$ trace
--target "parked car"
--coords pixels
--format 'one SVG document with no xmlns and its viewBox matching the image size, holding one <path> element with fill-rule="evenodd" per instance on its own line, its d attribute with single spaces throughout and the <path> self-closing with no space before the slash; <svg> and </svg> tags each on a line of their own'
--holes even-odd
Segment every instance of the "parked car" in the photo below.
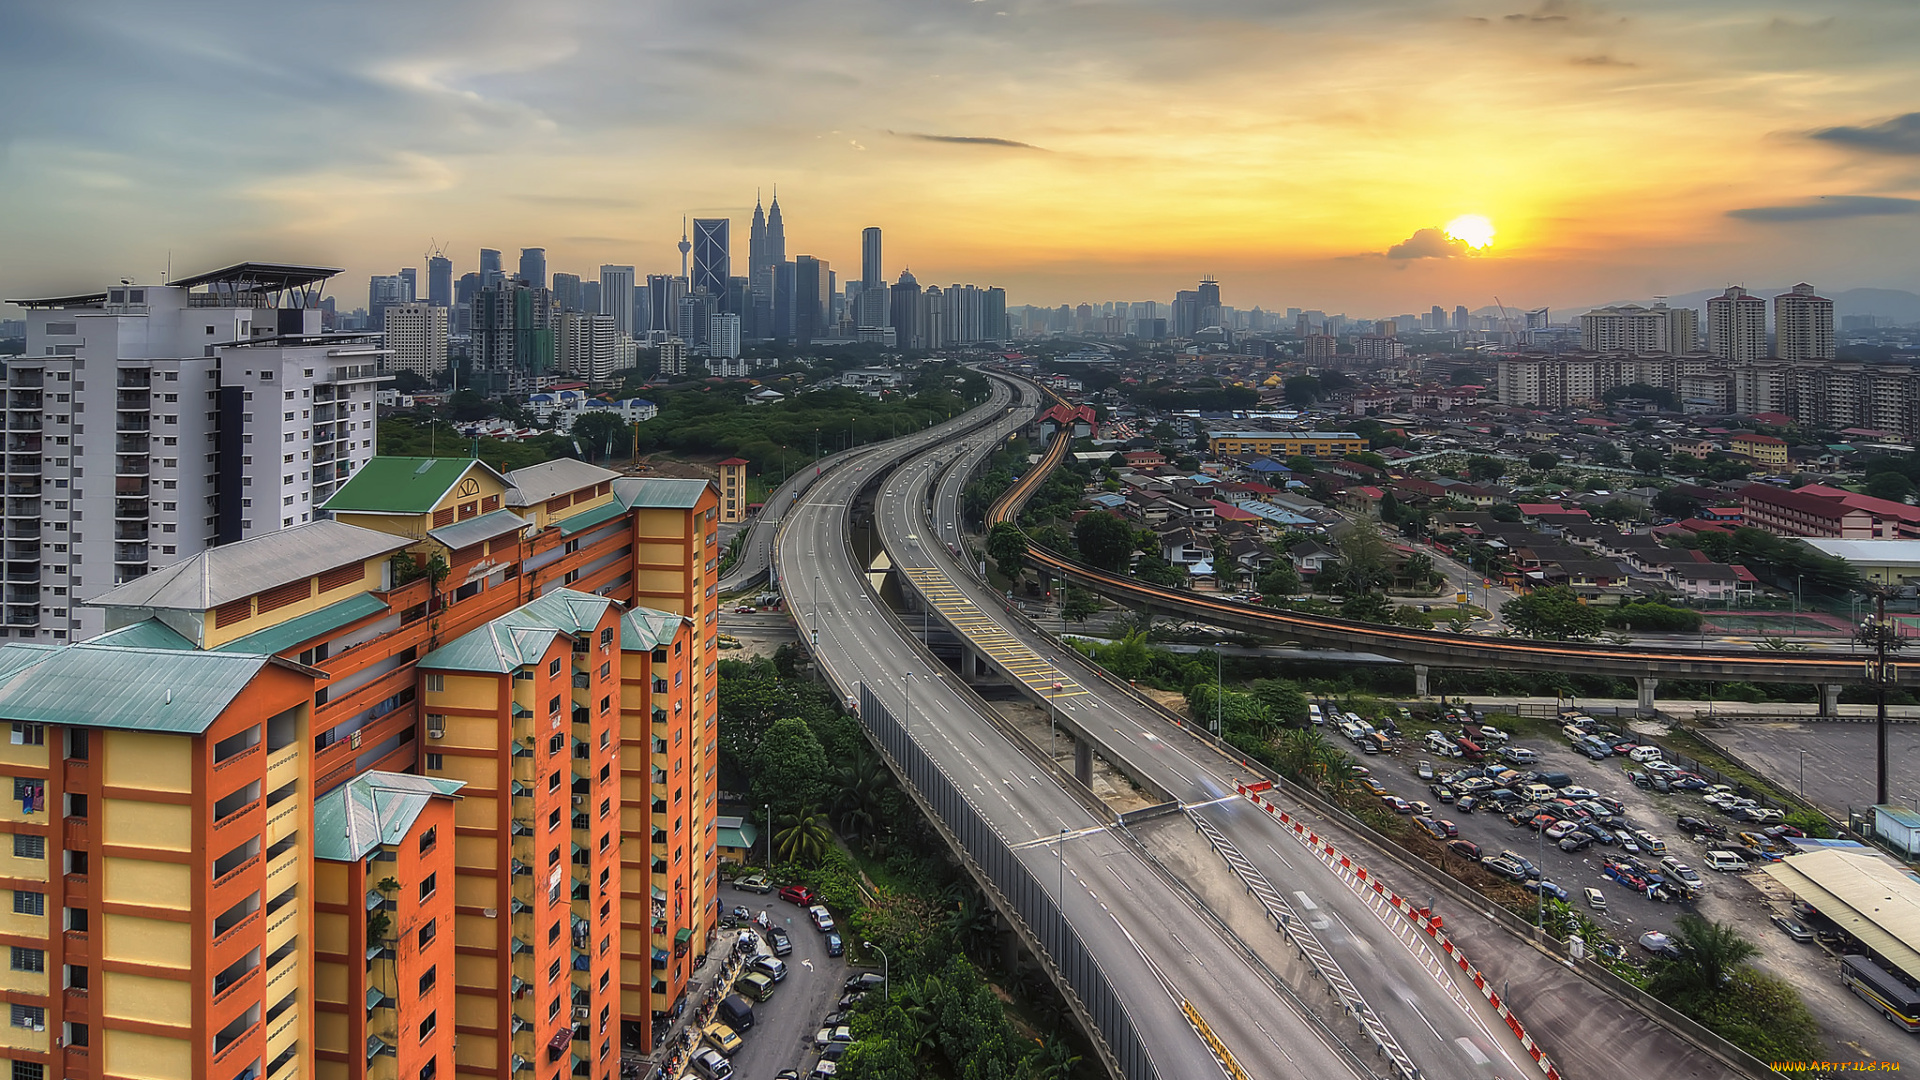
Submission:
<svg viewBox="0 0 1920 1080">
<path fill-rule="evenodd" d="M 1491 873 L 1518 882 L 1527 880 L 1527 876 L 1524 870 L 1519 864 L 1504 856 L 1494 856 L 1482 858 L 1482 866 Z"/>
<path fill-rule="evenodd" d="M 830 932 L 836 927 L 831 914 L 826 907 L 819 905 L 814 905 L 808 908 L 808 915 L 816 927 L 823 932 Z"/>
<path fill-rule="evenodd" d="M 738 879 L 734 883 L 736 888 L 745 891 L 755 892 L 763 895 L 771 892 L 773 887 L 767 876 L 763 874 L 756 874 Z"/>
<path fill-rule="evenodd" d="M 1603 893 L 1599 889 L 1588 887 L 1583 890 L 1583 894 L 1588 907 L 1594 911 L 1603 912 L 1607 911 L 1607 903 Z"/>
<path fill-rule="evenodd" d="M 1681 954 L 1679 949 L 1667 934 L 1657 931 L 1648 931 L 1640 936 L 1638 942 L 1642 948 L 1658 956 L 1677 958 Z"/>
<path fill-rule="evenodd" d="M 1529 860 L 1512 850 L 1504 850 L 1499 853 L 1501 857 L 1509 859 L 1516 863 L 1528 877 L 1537 879 L 1542 876 L 1541 871 Z"/>
<path fill-rule="evenodd" d="M 716 1021 L 707 1025 L 703 1030 L 704 1039 L 726 1056 L 737 1053 L 744 1043 L 734 1030 L 723 1023 Z"/>
<path fill-rule="evenodd" d="M 1453 840 L 1447 844 L 1447 851 L 1451 854 L 1470 860 L 1477 861 L 1481 860 L 1481 849 L 1477 844 L 1466 840 Z"/>
<path fill-rule="evenodd" d="M 801 885 L 790 885 L 779 889 L 779 899 L 803 907 L 813 905 L 816 895 L 811 888 Z"/>
<path fill-rule="evenodd" d="M 736 980 L 732 986 L 735 991 L 755 1001 L 765 1002 L 774 994 L 774 984 L 772 979 L 763 973 L 755 971 L 751 971 Z"/>
<path fill-rule="evenodd" d="M 1608 846 L 1612 846 L 1618 842 L 1615 833 L 1601 824 L 1591 822 L 1581 825 L 1581 830 L 1595 841 Z"/>
<path fill-rule="evenodd" d="M 786 964 L 782 961 L 773 957 L 765 956 L 759 956 L 752 961 L 751 968 L 768 976 L 776 983 L 783 981 L 787 974 Z"/>
<path fill-rule="evenodd" d="M 1590 846 L 1594 842 L 1594 838 L 1582 832 L 1574 832 L 1558 840 L 1557 845 L 1562 851 L 1570 853 L 1581 851 Z"/>
<path fill-rule="evenodd" d="M 819 1029 L 814 1037 L 814 1045 L 817 1052 L 832 1042 L 850 1042 L 854 1040 L 850 1027 L 845 1025 L 841 1025 L 836 1027 Z"/>
<path fill-rule="evenodd" d="M 1418 816 L 1413 819 L 1416 825 L 1433 838 L 1441 840 L 1446 839 L 1446 834 L 1435 820 L 1426 816 Z"/>
<path fill-rule="evenodd" d="M 1451 787 L 1436 782 L 1430 786 L 1430 792 L 1441 804 L 1452 804 L 1456 799 L 1456 794 Z"/>
<path fill-rule="evenodd" d="M 773 952 L 776 956 L 786 956 L 792 952 L 792 945 L 789 936 L 784 929 L 778 926 L 772 926 L 767 929 L 767 938 Z"/>
<path fill-rule="evenodd" d="M 1410 803 L 1414 814 L 1421 816 L 1431 816 L 1433 810 L 1431 805 L 1422 800 L 1412 800 Z"/>
<path fill-rule="evenodd" d="M 837 957 L 844 954 L 844 943 L 838 932 L 828 932 L 825 937 L 825 942 L 828 955 L 832 957 Z"/>
<path fill-rule="evenodd" d="M 1781 914 L 1776 914 L 1771 917 L 1771 921 L 1792 939 L 1798 942 L 1811 942 L 1815 936 L 1812 930 L 1804 924 L 1789 916 Z"/>
<path fill-rule="evenodd" d="M 1463 813 L 1472 813 L 1480 804 L 1480 800 L 1472 795 L 1461 795 L 1454 801 L 1455 809 Z"/>
<path fill-rule="evenodd" d="M 1558 841 L 1579 831 L 1580 827 L 1579 823 L 1572 821 L 1556 821 L 1545 829 L 1546 839 Z"/>
<path fill-rule="evenodd" d="M 1523 888 L 1530 892 L 1538 892 L 1563 902 L 1567 900 L 1569 894 L 1565 888 L 1545 879 L 1530 880 L 1522 884 Z"/>
<path fill-rule="evenodd" d="M 702 1048 L 694 1053 L 690 1061 L 693 1070 L 704 1080 L 726 1080 L 733 1075 L 730 1061 L 716 1050 L 709 1048 Z"/>
<path fill-rule="evenodd" d="M 1504 760 L 1517 765 L 1533 765 L 1538 761 L 1538 755 L 1534 750 L 1524 747 L 1507 746 L 1501 749 L 1498 755 Z"/>
<path fill-rule="evenodd" d="M 1739 872 L 1748 869 L 1746 861 L 1742 859 L 1734 852 L 1723 850 L 1711 850 L 1706 853 L 1706 864 L 1714 870 L 1724 872 Z"/>
<path fill-rule="evenodd" d="M 1413 807 L 1408 801 L 1392 795 L 1383 796 L 1383 800 L 1396 814 L 1409 815 L 1413 813 Z"/>
<path fill-rule="evenodd" d="M 1430 782 L 1435 779 L 1433 767 L 1429 761 L 1421 760 L 1416 765 L 1416 774 L 1419 779 L 1424 782 Z"/>
</svg>

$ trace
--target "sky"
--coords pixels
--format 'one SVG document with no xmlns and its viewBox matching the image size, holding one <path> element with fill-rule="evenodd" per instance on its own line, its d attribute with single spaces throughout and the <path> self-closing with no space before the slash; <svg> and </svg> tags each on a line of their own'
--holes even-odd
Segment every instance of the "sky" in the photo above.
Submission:
<svg viewBox="0 0 1920 1080">
<path fill-rule="evenodd" d="M 0 296 L 51 295 L 251 259 L 341 266 L 332 291 L 348 307 L 364 305 L 366 276 L 418 265 L 432 241 L 448 247 L 457 274 L 476 268 L 478 247 L 545 246 L 550 270 L 594 276 L 602 262 L 677 273 L 681 216 L 732 216 L 739 272 L 755 193 L 779 188 L 790 248 L 857 275 L 861 227 L 883 227 L 889 277 L 910 266 L 921 283 L 1004 285 L 1013 305 L 1161 299 L 1211 273 L 1228 305 L 1388 314 L 1440 305 L 1565 306 L 1806 279 L 1829 291 L 1865 286 L 1920 290 L 1920 8 L 1909 0 L 1624 0 L 700 0 L 230 3 L 0 0 Z M 1494 242 L 1471 250 L 1436 231 L 1467 213 L 1492 221 Z"/>
</svg>

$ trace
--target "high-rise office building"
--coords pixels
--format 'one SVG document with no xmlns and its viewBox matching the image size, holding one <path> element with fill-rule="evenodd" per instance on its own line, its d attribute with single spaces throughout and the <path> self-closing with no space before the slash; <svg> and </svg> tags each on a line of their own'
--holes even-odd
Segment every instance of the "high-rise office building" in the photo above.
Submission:
<svg viewBox="0 0 1920 1080">
<path fill-rule="evenodd" d="M 491 287 L 504 282 L 505 278 L 501 253 L 498 249 L 482 248 L 480 252 L 479 272 L 482 287 Z"/>
<path fill-rule="evenodd" d="M 601 281 L 584 279 L 580 281 L 578 310 L 588 313 L 606 313 L 602 301 L 602 285 Z M 636 297 L 640 290 L 635 289 Z"/>
<path fill-rule="evenodd" d="M 428 302 L 438 307 L 449 308 L 453 305 L 453 291 L 452 260 L 440 254 L 432 254 L 428 260 L 429 291 Z"/>
<path fill-rule="evenodd" d="M 1767 308 L 1765 299 L 1749 294 L 1743 287 L 1728 287 L 1722 296 L 1707 300 L 1709 350 L 1718 358 L 1737 361 L 1750 361 L 1767 356 L 1766 324 Z"/>
<path fill-rule="evenodd" d="M 1223 325 L 1222 308 L 1220 291 L 1217 281 L 1209 275 L 1203 278 L 1196 291 L 1197 304 L 1194 329 L 1196 331 L 1210 327 Z"/>
<path fill-rule="evenodd" d="M 448 371 L 449 308 L 416 301 L 389 307 L 386 312 L 385 345 L 390 355 L 389 370 L 410 372 L 430 380 L 435 380 Z"/>
<path fill-rule="evenodd" d="M 475 388 L 490 392 L 527 393 L 551 382 L 556 366 L 554 312 L 549 289 L 524 285 L 516 281 L 481 290 L 474 302 L 470 356 Z"/>
<path fill-rule="evenodd" d="M 904 270 L 890 291 L 890 314 L 891 324 L 894 329 L 897 347 L 904 349 L 919 349 L 924 348 L 919 339 L 920 288 L 911 270 Z"/>
<path fill-rule="evenodd" d="M 377 438 L 374 393 L 389 355 L 370 340 L 321 339 L 321 287 L 337 270 L 272 264 L 241 264 L 159 285 L 114 285 L 96 294 L 13 301 L 28 310 L 27 355 L 11 358 L 6 379 L 16 436 L 0 470 L 14 498 L 6 502 L 5 569 L 10 581 L 1 635 L 65 643 L 103 630 L 100 612 L 80 601 L 204 549 L 311 521 L 319 504 L 373 454 Z"/>
<path fill-rule="evenodd" d="M 413 302 L 414 298 L 411 275 L 404 274 L 376 275 L 370 279 L 368 310 L 368 329 L 380 330 L 384 324 L 384 312 L 389 306 Z"/>
<path fill-rule="evenodd" d="M 817 338 L 826 337 L 830 299 L 829 268 L 825 261 L 809 255 L 798 255 L 793 261 L 792 339 L 796 344 L 807 345 Z"/>
<path fill-rule="evenodd" d="M 521 249 L 519 265 L 519 277 L 534 287 L 548 287 L 545 248 L 534 247 Z"/>
<path fill-rule="evenodd" d="M 711 219 L 695 218 L 693 222 L 693 259 L 691 273 L 690 290 L 696 292 L 703 291 L 712 296 L 723 311 L 731 297 L 730 231 L 730 219 Z"/>
<path fill-rule="evenodd" d="M 1800 283 L 1787 292 L 1774 297 L 1775 332 L 1776 340 L 1774 355 L 1786 360 L 1830 360 L 1835 358 L 1834 301 L 1818 295 L 1810 284 Z"/>
<path fill-rule="evenodd" d="M 885 284 L 882 256 L 882 233 L 879 227 L 866 227 L 862 234 L 862 270 L 861 283 L 864 288 L 882 288 Z"/>
<path fill-rule="evenodd" d="M 1471 316 L 1469 310 L 1463 305 L 1457 305 L 1453 312 L 1451 329 L 1455 331 L 1466 331 L 1471 329 Z"/>
<path fill-rule="evenodd" d="M 648 275 L 645 289 L 648 300 L 648 315 L 646 329 L 651 332 L 663 332 L 680 337 L 682 328 L 680 323 L 681 301 L 687 294 L 686 281 L 670 275 Z"/>
<path fill-rule="evenodd" d="M 1173 304 L 1173 333 L 1176 338 L 1189 338 L 1205 326 L 1200 322 L 1201 314 L 1201 294 L 1194 290 L 1177 291 Z"/>
<path fill-rule="evenodd" d="M 990 287 L 985 292 L 983 302 L 983 313 L 982 317 L 985 339 L 1004 342 L 1012 337 L 1008 320 L 1005 289 L 1000 287 Z"/>
<path fill-rule="evenodd" d="M 613 316 L 617 333 L 630 338 L 634 336 L 633 309 L 633 292 L 635 281 L 635 271 L 632 265 L 602 265 L 600 269 L 600 297 L 599 312 Z"/>
<path fill-rule="evenodd" d="M 576 275 L 556 272 L 552 276 L 551 290 L 553 294 L 556 310 L 563 311 L 589 312 L 584 306 L 580 278 Z M 598 314 L 597 306 L 588 313 Z"/>
</svg>

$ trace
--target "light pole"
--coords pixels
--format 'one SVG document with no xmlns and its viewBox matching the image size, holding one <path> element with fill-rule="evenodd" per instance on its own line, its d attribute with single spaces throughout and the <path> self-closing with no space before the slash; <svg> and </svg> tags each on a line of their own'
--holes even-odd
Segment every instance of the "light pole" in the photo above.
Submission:
<svg viewBox="0 0 1920 1080">
<path fill-rule="evenodd" d="M 1059 865 L 1059 890 L 1058 894 L 1061 916 L 1064 921 L 1065 892 L 1064 887 L 1064 850 L 1069 830 L 1063 825 L 1060 830 L 1060 839 L 1058 847 Z"/>
<path fill-rule="evenodd" d="M 871 949 L 880 954 L 883 961 L 883 1001 L 890 1001 L 890 961 L 884 949 L 871 941 L 863 941 L 864 947 Z"/>
<path fill-rule="evenodd" d="M 905 673 L 903 681 L 903 689 L 905 705 L 905 729 L 909 741 L 911 737 L 911 680 L 914 674 L 910 671 Z"/>
<path fill-rule="evenodd" d="M 1806 752 L 1804 749 L 1799 749 L 1798 772 L 1798 793 L 1803 800 L 1804 798 L 1804 763 Z"/>
<path fill-rule="evenodd" d="M 774 865 L 773 852 L 773 821 L 770 802 L 763 807 L 766 813 L 767 829 L 767 869 L 770 877 Z"/>
</svg>

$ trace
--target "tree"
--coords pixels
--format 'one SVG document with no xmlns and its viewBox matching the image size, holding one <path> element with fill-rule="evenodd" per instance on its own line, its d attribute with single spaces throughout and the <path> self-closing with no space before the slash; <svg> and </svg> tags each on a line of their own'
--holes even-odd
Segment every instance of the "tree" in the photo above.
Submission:
<svg viewBox="0 0 1920 1080">
<path fill-rule="evenodd" d="M 1471 478 L 1477 481 L 1497 480 L 1504 476 L 1506 469 L 1506 463 L 1498 459 L 1484 456 L 1471 456 L 1468 461 L 1468 471 Z"/>
<path fill-rule="evenodd" d="M 803 813 L 790 814 L 782 819 L 774 837 L 775 851 L 780 862 L 817 865 L 825 856 L 832 844 L 832 836 L 824 816 L 817 811 L 810 810 Z"/>
<path fill-rule="evenodd" d="M 1073 531 L 1075 545 L 1084 561 L 1099 569 L 1118 574 L 1125 574 L 1134 548 L 1134 532 L 1125 521 L 1110 513 L 1096 511 L 1085 514 L 1075 524 Z"/>
<path fill-rule="evenodd" d="M 1901 472 L 1877 472 L 1868 478 L 1865 487 L 1866 494 L 1878 498 L 1899 502 L 1903 502 L 1914 490 L 1914 482 Z"/>
<path fill-rule="evenodd" d="M 1061 610 L 1063 618 L 1077 624 L 1083 623 L 1101 610 L 1101 603 L 1098 597 L 1090 591 L 1069 585 L 1063 593 Z"/>
<path fill-rule="evenodd" d="M 1240 576 L 1239 568 L 1230 554 L 1230 543 L 1224 535 L 1215 534 L 1212 545 L 1212 563 L 1216 580 L 1221 586 L 1230 586 L 1236 583 Z"/>
<path fill-rule="evenodd" d="M 617 414 L 607 411 L 594 410 L 583 413 L 574 420 L 569 435 L 588 459 L 603 455 L 611 459 L 615 451 L 625 447 L 630 440 L 630 430 L 626 422 Z"/>
<path fill-rule="evenodd" d="M 1280 558 L 1258 579 L 1258 588 L 1266 602 L 1273 604 L 1299 593 L 1302 585 L 1300 574 L 1289 558 Z"/>
<path fill-rule="evenodd" d="M 1562 586 L 1537 590 L 1525 596 L 1506 602 L 1501 609 L 1501 616 L 1508 626 L 1522 635 L 1534 639 L 1563 641 L 1591 639 L 1599 635 L 1604 627 L 1600 611 L 1582 603 L 1571 589 Z"/>
<path fill-rule="evenodd" d="M 1527 461 L 1528 467 L 1537 472 L 1545 472 L 1551 470 L 1559 465 L 1560 460 L 1557 454 L 1547 451 L 1539 451 L 1529 455 Z"/>
<path fill-rule="evenodd" d="M 1018 578 L 1023 569 L 1028 551 L 1027 541 L 1019 527 L 1010 522 L 1003 521 L 995 524 L 989 532 L 986 543 L 988 553 L 1001 573 L 1011 579 Z"/>
<path fill-rule="evenodd" d="M 1298 405 L 1311 405 L 1323 395 L 1321 379 L 1308 375 L 1302 375 L 1287 379 L 1284 384 L 1284 396 L 1288 403 Z"/>
<path fill-rule="evenodd" d="M 1609 467 L 1617 467 L 1624 458 L 1618 447 L 1611 443 L 1602 443 L 1591 450 L 1590 455 L 1593 461 L 1602 466 Z"/>
<path fill-rule="evenodd" d="M 1631 458 L 1631 465 L 1638 472 L 1650 475 L 1658 475 L 1662 472 L 1666 458 L 1656 450 L 1648 448 L 1633 451 Z"/>
<path fill-rule="evenodd" d="M 1663 490 L 1657 493 L 1652 500 L 1652 509 L 1660 515 L 1678 520 L 1690 518 L 1697 514 L 1702 505 L 1701 500 L 1676 487 Z"/>
<path fill-rule="evenodd" d="M 1710 921 L 1692 912 L 1684 912 L 1677 917 L 1672 939 L 1679 954 L 1656 965 L 1648 985 L 1648 991 L 1684 1012 L 1696 1013 L 1705 1009 L 1721 992 L 1733 973 L 1759 953 L 1758 947 L 1744 938 L 1734 925 Z"/>
<path fill-rule="evenodd" d="M 812 808 L 820 799 L 828 774 L 826 753 L 814 731 L 802 719 L 788 718 L 775 721 L 760 741 L 753 758 L 753 798 L 756 803 L 773 805 L 776 811 L 789 816 L 797 815 L 805 808 Z"/>
</svg>

